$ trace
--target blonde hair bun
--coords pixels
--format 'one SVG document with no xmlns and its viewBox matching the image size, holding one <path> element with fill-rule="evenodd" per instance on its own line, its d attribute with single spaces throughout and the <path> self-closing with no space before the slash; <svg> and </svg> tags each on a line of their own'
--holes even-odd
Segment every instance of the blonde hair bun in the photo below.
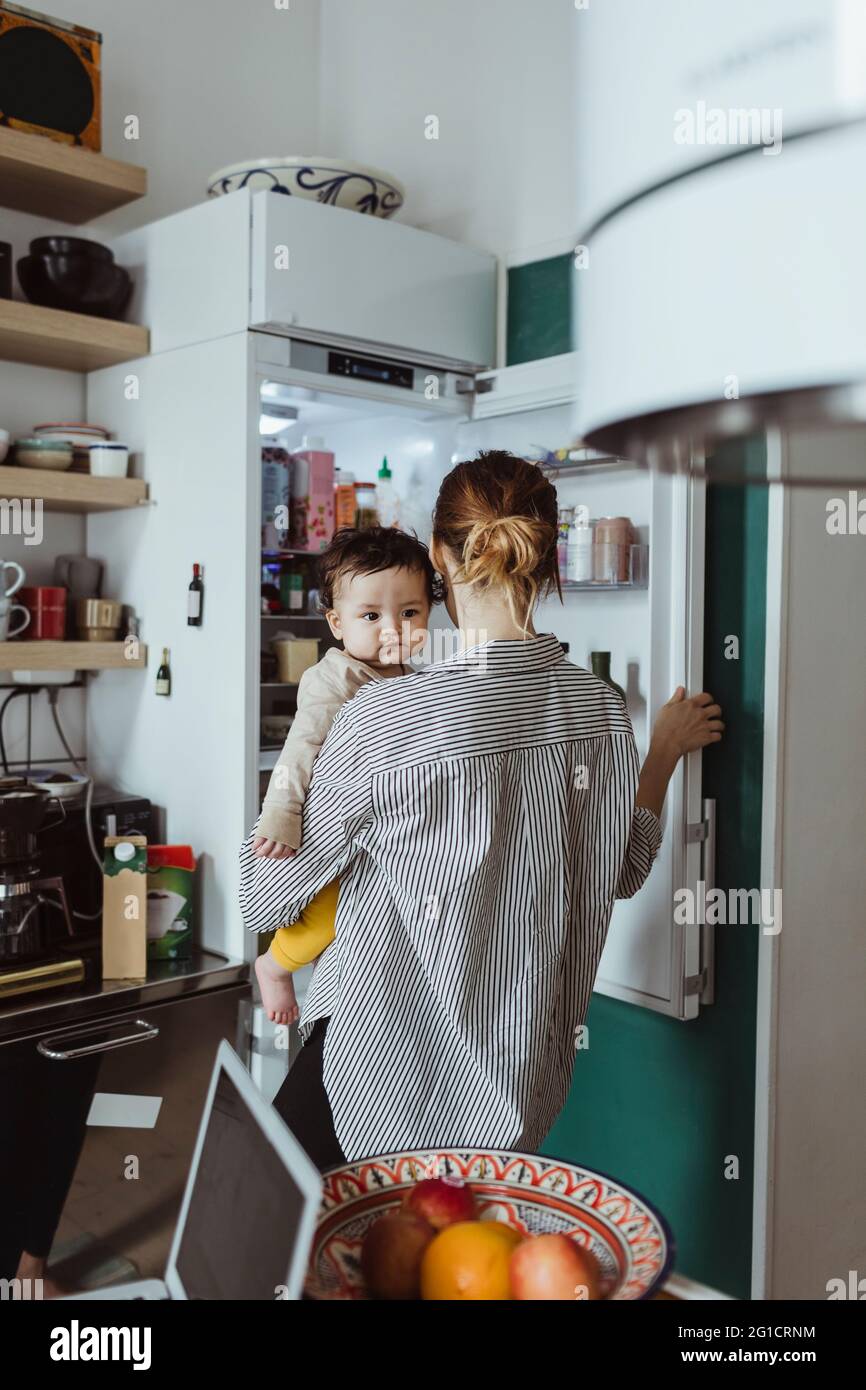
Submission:
<svg viewBox="0 0 866 1390">
<path fill-rule="evenodd" d="M 463 575 L 465 582 L 483 587 L 531 577 L 538 567 L 539 556 L 554 540 L 554 528 L 540 518 L 531 516 L 507 515 L 478 521 L 471 527 L 464 544 L 462 560 Z"/>
</svg>

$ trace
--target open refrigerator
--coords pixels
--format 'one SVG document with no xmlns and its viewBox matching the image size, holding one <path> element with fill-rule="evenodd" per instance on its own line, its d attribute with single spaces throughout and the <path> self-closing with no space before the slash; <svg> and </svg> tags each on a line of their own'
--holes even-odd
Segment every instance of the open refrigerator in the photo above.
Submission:
<svg viewBox="0 0 866 1390">
<path fill-rule="evenodd" d="M 624 688 L 640 754 L 645 755 L 654 714 L 681 683 L 691 692 L 701 687 L 703 592 L 703 487 L 699 480 L 657 476 L 589 450 L 569 449 L 565 459 L 549 460 L 572 439 L 574 357 L 468 376 L 421 363 L 382 357 L 374 345 L 360 346 L 351 357 L 356 370 L 328 371 L 328 349 L 267 334 L 256 334 L 253 426 L 261 446 L 297 450 L 305 436 L 319 436 L 338 469 L 349 471 L 358 482 L 375 482 L 383 457 L 388 459 L 399 524 L 429 543 L 432 512 L 441 479 L 456 462 L 492 447 L 534 459 L 549 470 L 561 507 L 585 507 L 590 517 L 628 516 L 636 529 L 640 560 L 627 583 L 563 583 L 563 599 L 554 593 L 540 604 L 535 630 L 554 633 L 567 648 L 568 659 L 589 669 L 591 651 L 610 651 L 612 678 Z M 634 899 L 617 902 L 596 986 L 603 993 L 682 1019 L 695 1018 L 701 1003 L 712 1002 L 712 927 L 674 922 L 674 890 L 688 886 L 699 901 L 698 882 L 712 887 L 713 806 L 701 802 L 699 753 L 685 760 L 674 777 L 664 809 L 664 842 L 647 884 Z M 319 654 L 332 642 L 327 624 L 305 606 L 297 614 L 259 615 L 259 656 L 266 652 L 276 632 L 320 639 Z M 265 551 L 249 582 L 278 581 L 279 572 L 306 566 L 305 586 L 315 587 L 314 558 L 290 549 Z M 294 691 L 281 682 L 261 680 L 257 723 L 293 709 Z M 263 734 L 250 780 L 252 803 L 257 812 L 277 750 Z M 444 608 L 434 609 L 431 628 L 451 628 Z M 307 980 L 303 971 L 297 982 L 302 999 Z"/>
<path fill-rule="evenodd" d="M 260 944 L 244 928 L 237 904 L 238 848 L 256 819 L 280 737 L 263 738 L 262 719 L 290 717 L 292 692 L 262 675 L 262 657 L 281 630 L 328 641 L 328 630 L 313 613 L 262 615 L 262 566 L 278 581 L 283 559 L 262 554 L 262 447 L 298 448 L 305 435 L 321 437 L 338 466 L 371 483 L 387 455 L 403 525 L 427 541 L 438 485 L 455 461 L 492 446 L 537 458 L 571 444 L 578 362 L 574 353 L 495 371 L 497 276 L 496 258 L 423 231 L 271 193 L 242 191 L 134 229 L 112 243 L 118 262 L 139 265 L 132 314 L 151 329 L 151 355 L 87 375 L 87 410 L 130 445 L 133 472 L 148 482 L 149 501 L 139 509 L 87 517 L 87 550 L 104 561 L 104 594 L 119 598 L 141 617 L 141 639 L 152 652 L 171 651 L 171 699 L 155 698 L 152 670 L 101 673 L 87 692 L 88 763 L 99 780 L 145 793 L 163 815 L 171 842 L 192 844 L 199 860 L 199 945 L 231 959 L 252 960 Z M 639 749 L 643 755 L 654 715 L 678 684 L 700 689 L 703 627 L 703 492 L 700 477 L 667 479 L 580 450 L 554 478 L 562 505 L 584 504 L 592 516 L 629 515 L 648 557 L 644 584 L 572 590 L 544 602 L 535 624 L 567 643 L 569 660 L 587 665 L 590 650 L 611 651 L 613 679 L 626 688 Z M 712 814 L 701 802 L 700 754 L 678 768 L 665 806 L 665 840 L 649 881 L 634 899 L 616 904 L 597 989 L 678 1019 L 692 1019 L 713 996 L 712 928 L 674 922 L 674 892 L 712 882 Z M 270 1027 L 254 1009 L 250 1029 L 251 1066 L 266 1091 L 284 1068 Z M 204 567 L 204 623 L 187 626 L 186 597 L 193 562 Z M 442 608 L 433 625 L 449 626 Z"/>
</svg>

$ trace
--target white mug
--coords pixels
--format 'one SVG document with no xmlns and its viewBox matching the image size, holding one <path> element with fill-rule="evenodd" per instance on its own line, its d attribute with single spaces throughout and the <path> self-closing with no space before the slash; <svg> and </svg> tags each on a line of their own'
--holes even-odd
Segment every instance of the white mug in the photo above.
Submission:
<svg viewBox="0 0 866 1390">
<path fill-rule="evenodd" d="M 21 586 L 25 577 L 25 573 L 23 569 L 17 562 L 0 560 L 0 600 L 11 597 Z M 6 587 L 5 572 L 8 568 L 17 572 L 17 576 L 9 587 Z"/>
<path fill-rule="evenodd" d="M 0 598 L 0 641 L 5 641 L 12 637 L 16 636 L 25 630 L 31 621 L 31 612 L 22 605 L 13 603 L 7 598 Z M 24 621 L 16 628 L 10 629 L 12 615 L 17 612 L 24 615 Z"/>
</svg>

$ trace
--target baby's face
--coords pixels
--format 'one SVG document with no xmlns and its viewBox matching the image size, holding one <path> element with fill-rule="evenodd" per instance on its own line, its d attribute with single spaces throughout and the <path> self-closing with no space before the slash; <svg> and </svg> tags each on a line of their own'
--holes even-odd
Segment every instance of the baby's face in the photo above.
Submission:
<svg viewBox="0 0 866 1390">
<path fill-rule="evenodd" d="M 391 568 L 374 574 L 356 575 L 340 580 L 332 609 L 326 615 L 333 634 L 342 641 L 347 652 L 374 667 L 386 667 L 408 662 L 426 641 L 430 608 L 424 574 L 403 568 Z"/>
</svg>

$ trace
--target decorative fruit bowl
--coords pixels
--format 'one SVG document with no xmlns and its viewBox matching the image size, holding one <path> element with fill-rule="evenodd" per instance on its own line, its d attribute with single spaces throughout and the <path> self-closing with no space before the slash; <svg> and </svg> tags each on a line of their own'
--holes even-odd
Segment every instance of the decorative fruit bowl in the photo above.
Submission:
<svg viewBox="0 0 866 1390">
<path fill-rule="evenodd" d="M 305 1287 L 306 1296 L 315 1300 L 365 1300 L 368 1296 L 361 1270 L 361 1248 L 367 1231 L 381 1216 L 399 1209 L 413 1184 L 434 1177 L 461 1180 L 471 1186 L 481 1219 L 503 1222 L 525 1237 L 558 1232 L 593 1254 L 600 1270 L 605 1298 L 618 1301 L 648 1299 L 661 1286 L 673 1263 L 674 1243 L 668 1224 L 650 1203 L 631 1188 L 598 1172 L 552 1157 L 514 1152 L 440 1149 L 415 1151 L 372 1158 L 330 1169 L 323 1175 L 323 1197 Z"/>
<path fill-rule="evenodd" d="M 384 219 L 389 218 L 403 206 L 404 186 L 389 173 L 352 161 L 321 156 L 296 156 L 290 155 L 253 159 L 227 166 L 211 174 L 208 181 L 208 195 L 212 197 L 249 187 L 255 191 L 265 190 L 307 199 Z"/>
</svg>

